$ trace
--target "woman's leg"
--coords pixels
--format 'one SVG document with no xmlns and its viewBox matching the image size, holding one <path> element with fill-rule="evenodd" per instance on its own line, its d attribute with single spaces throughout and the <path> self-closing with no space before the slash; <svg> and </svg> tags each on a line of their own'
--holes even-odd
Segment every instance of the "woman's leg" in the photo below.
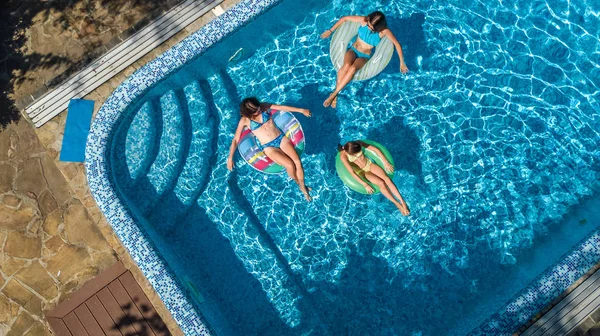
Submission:
<svg viewBox="0 0 600 336">
<path fill-rule="evenodd" d="M 305 196 L 308 201 L 312 201 L 304 181 L 304 171 L 299 157 L 289 139 L 284 137 L 281 142 L 281 148 L 268 147 L 264 149 L 266 155 L 274 161 L 274 162 L 283 166 L 288 174 L 298 185 L 301 191 Z"/>
<path fill-rule="evenodd" d="M 327 98 L 323 104 L 326 107 L 330 106 L 332 102 L 340 91 L 351 81 L 354 76 L 354 74 L 364 66 L 368 60 L 367 58 L 356 58 L 348 68 L 345 72 L 344 76 L 340 78 L 333 93 Z"/>
<path fill-rule="evenodd" d="M 372 183 L 378 186 L 383 195 L 391 201 L 401 212 L 405 216 L 409 216 L 410 212 L 406 204 L 400 196 L 401 203 L 397 201 L 394 197 L 388 188 L 388 184 L 385 179 L 390 180 L 388 176 L 384 174 L 385 178 L 383 178 L 374 173 L 374 169 L 375 164 L 371 164 L 371 171 L 365 173 L 365 177 Z M 379 166 L 376 167 L 383 171 Z M 397 192 L 397 188 L 393 187 L 395 188 Z M 393 182 L 390 183 L 393 185 Z"/>
<path fill-rule="evenodd" d="M 342 66 L 339 70 L 337 74 L 336 83 L 336 88 L 338 87 L 344 77 L 346 76 L 347 72 L 352 64 L 357 58 L 356 54 L 352 49 L 348 49 L 345 54 L 344 57 L 344 61 Z M 337 107 L 337 94 L 332 101 L 331 104 L 332 107 L 335 108 Z"/>
<path fill-rule="evenodd" d="M 386 173 L 382 168 L 375 164 L 371 164 L 371 173 L 384 182 L 384 188 L 379 187 L 379 188 L 383 194 L 383 189 L 389 190 L 400 202 L 401 208 L 399 208 L 403 215 L 408 216 L 410 213 L 408 206 L 400 194 L 398 188 L 394 182 Z"/>
<path fill-rule="evenodd" d="M 297 153 L 293 145 L 290 140 L 285 136 L 280 143 L 281 149 L 290 159 L 294 162 L 296 170 L 296 180 L 301 190 L 304 194 L 307 200 L 310 201 L 311 197 L 309 193 L 309 188 L 305 184 L 304 174 L 304 170 L 300 158 Z"/>
</svg>

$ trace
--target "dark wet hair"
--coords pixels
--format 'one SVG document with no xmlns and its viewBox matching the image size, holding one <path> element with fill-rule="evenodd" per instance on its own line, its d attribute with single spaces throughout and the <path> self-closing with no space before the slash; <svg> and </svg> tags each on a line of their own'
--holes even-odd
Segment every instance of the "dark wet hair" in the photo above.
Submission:
<svg viewBox="0 0 600 336">
<path fill-rule="evenodd" d="M 245 117 L 250 118 L 259 110 L 260 106 L 260 101 L 255 97 L 246 97 L 240 104 L 240 114 Z"/>
<path fill-rule="evenodd" d="M 339 144 L 338 145 L 338 151 L 344 151 L 349 154 L 355 154 L 361 151 L 362 147 L 359 142 L 354 141 L 350 141 L 343 145 Z"/>
<path fill-rule="evenodd" d="M 366 19 L 373 27 L 375 32 L 380 32 L 387 28 L 387 24 L 385 16 L 381 11 L 376 11 L 367 15 Z"/>
</svg>

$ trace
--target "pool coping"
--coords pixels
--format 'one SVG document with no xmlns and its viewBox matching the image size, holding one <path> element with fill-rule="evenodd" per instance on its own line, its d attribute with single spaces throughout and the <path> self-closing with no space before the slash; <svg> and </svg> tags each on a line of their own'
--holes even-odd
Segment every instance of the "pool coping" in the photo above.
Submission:
<svg viewBox="0 0 600 336">
<path fill-rule="evenodd" d="M 129 105 L 145 94 L 148 90 L 168 75 L 176 71 L 199 56 L 207 49 L 283 0 L 243 0 L 135 72 L 113 92 L 100 109 L 93 123 L 87 141 L 85 166 L 90 190 L 99 207 L 121 241 L 153 287 L 184 333 L 188 335 L 210 335 L 212 332 L 200 313 L 196 311 L 186 295 L 186 290 L 179 286 L 168 266 L 153 249 L 153 245 L 137 225 L 135 220 L 118 197 L 111 183 L 109 163 L 106 157 L 110 137 L 118 124 L 121 115 Z M 600 261 L 600 231 L 596 230 L 579 243 L 558 262 L 543 272 L 509 301 L 498 311 L 468 334 L 472 336 L 489 335 L 510 335 L 533 317 Z"/>
</svg>

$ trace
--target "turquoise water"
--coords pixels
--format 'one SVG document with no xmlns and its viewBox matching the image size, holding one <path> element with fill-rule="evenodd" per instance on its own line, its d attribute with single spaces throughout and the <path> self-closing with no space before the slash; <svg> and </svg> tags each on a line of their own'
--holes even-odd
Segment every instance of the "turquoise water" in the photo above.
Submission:
<svg viewBox="0 0 600 336">
<path fill-rule="evenodd" d="M 589 1 L 551 2 L 383 1 L 326 2 L 314 0 L 286 0 L 154 88 L 129 109 L 112 138 L 111 166 L 117 190 L 218 335 L 463 335 L 469 332 L 587 235 L 597 229 L 600 221 L 600 92 L 600 21 L 600 3 Z M 230 174 L 225 167 L 228 150 L 239 116 L 238 101 L 251 94 L 267 101 L 310 108 L 314 118 L 299 116 L 308 140 L 303 160 L 308 185 L 312 187 L 314 200 L 309 205 L 287 177 L 260 175 L 236 156 L 236 170 Z M 410 74 L 401 75 L 396 57 L 382 74 L 367 82 L 352 83 L 340 96 L 337 109 L 324 109 L 321 104 L 334 86 L 334 73 L 328 55 L 328 43 L 317 36 L 343 14 L 363 13 L 383 8 L 403 48 Z M 405 219 L 382 195 L 366 196 L 347 191 L 335 173 L 334 159 L 337 143 L 358 138 L 368 138 L 387 145 L 397 164 L 394 180 L 411 208 L 412 215 Z M 226 61 L 240 49 L 233 61 Z"/>
</svg>

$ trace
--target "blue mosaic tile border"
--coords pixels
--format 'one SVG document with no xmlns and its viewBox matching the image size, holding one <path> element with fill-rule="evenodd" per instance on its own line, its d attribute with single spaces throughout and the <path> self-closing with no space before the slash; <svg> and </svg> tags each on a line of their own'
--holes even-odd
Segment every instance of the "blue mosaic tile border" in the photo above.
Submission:
<svg viewBox="0 0 600 336">
<path fill-rule="evenodd" d="M 87 142 L 85 163 L 89 188 L 98 205 L 119 238 L 155 290 L 182 330 L 187 335 L 211 335 L 211 332 L 200 313 L 195 310 L 185 294 L 186 290 L 180 287 L 168 267 L 153 248 L 152 244 L 138 226 L 135 220 L 118 197 L 109 177 L 110 169 L 107 161 L 109 138 L 118 125 L 119 117 L 126 111 L 128 106 L 161 80 L 202 54 L 208 48 L 283 0 L 243 0 L 212 21 L 138 70 L 116 89 L 102 106 L 93 122 Z"/>
<path fill-rule="evenodd" d="M 142 232 L 117 195 L 109 177 L 109 166 L 106 159 L 108 140 L 116 126 L 120 116 L 126 111 L 127 107 L 163 78 L 174 72 L 200 55 L 209 47 L 283 0 L 244 0 L 137 71 L 115 90 L 101 108 L 92 126 L 86 149 L 86 168 L 89 187 L 98 205 L 120 239 L 186 335 L 211 335 L 210 331 L 199 312 L 195 310 L 185 295 L 185 290 L 179 286 L 165 263 L 154 250 L 151 243 Z M 471 336 L 508 335 L 525 323 L 565 290 L 600 260 L 600 232 L 596 232 L 573 250 L 560 262 L 541 275 L 517 295 L 499 311 L 490 317 L 481 325 L 470 333 Z"/>
</svg>

